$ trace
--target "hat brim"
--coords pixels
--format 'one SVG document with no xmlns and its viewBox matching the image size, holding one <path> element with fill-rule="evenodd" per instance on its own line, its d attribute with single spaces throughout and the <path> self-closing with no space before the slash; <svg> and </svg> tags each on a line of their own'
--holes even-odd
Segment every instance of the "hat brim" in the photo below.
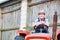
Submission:
<svg viewBox="0 0 60 40">
<path fill-rule="evenodd" d="M 38 15 L 42 15 L 41 14 L 45 15 L 45 13 L 38 13 Z"/>
</svg>

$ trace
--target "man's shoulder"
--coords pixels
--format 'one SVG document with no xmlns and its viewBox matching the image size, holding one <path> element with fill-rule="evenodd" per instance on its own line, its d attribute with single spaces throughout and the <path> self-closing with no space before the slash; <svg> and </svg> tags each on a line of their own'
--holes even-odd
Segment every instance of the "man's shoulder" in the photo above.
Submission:
<svg viewBox="0 0 60 40">
<path fill-rule="evenodd" d="M 49 21 L 46 17 L 45 20 L 45 21 Z"/>
<path fill-rule="evenodd" d="M 45 20 L 48 20 L 46 17 Z"/>
</svg>

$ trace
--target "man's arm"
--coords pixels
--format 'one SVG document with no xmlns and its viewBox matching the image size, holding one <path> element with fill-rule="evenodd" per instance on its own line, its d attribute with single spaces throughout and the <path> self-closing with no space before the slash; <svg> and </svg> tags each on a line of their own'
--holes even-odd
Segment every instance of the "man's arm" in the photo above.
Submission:
<svg viewBox="0 0 60 40">
<path fill-rule="evenodd" d="M 37 26 L 41 24 L 43 24 L 49 27 L 49 22 L 47 18 L 44 23 L 44 21 L 42 21 L 38 22 L 38 19 L 36 19 L 32 26 Z"/>
<path fill-rule="evenodd" d="M 39 20 L 37 18 L 34 23 L 33 22 L 32 26 L 37 26 L 41 24 L 42 23 L 37 21 Z"/>
<path fill-rule="evenodd" d="M 41 21 L 41 23 L 49 27 L 49 22 L 47 18 L 44 23 L 44 21 Z"/>
<path fill-rule="evenodd" d="M 37 22 L 32 25 L 33 26 L 37 26 L 41 24 L 41 22 Z"/>
</svg>

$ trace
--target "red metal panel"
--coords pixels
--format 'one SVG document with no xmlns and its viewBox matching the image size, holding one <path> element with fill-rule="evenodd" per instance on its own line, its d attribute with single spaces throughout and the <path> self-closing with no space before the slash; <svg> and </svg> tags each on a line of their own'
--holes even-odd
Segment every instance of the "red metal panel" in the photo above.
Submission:
<svg viewBox="0 0 60 40">
<path fill-rule="evenodd" d="M 34 33 L 36 34 L 31 34 L 26 36 L 25 39 L 26 40 L 30 40 L 34 39 L 35 40 L 35 39 L 42 40 L 50 40 L 50 38 L 49 34 L 45 33 Z"/>
<path fill-rule="evenodd" d="M 60 37 L 60 30 L 58 30 L 56 36 L 56 40 L 58 40 L 58 34 Z"/>
<path fill-rule="evenodd" d="M 17 30 L 17 33 L 22 33 L 28 35 L 29 33 L 29 31 L 27 30 Z"/>
</svg>

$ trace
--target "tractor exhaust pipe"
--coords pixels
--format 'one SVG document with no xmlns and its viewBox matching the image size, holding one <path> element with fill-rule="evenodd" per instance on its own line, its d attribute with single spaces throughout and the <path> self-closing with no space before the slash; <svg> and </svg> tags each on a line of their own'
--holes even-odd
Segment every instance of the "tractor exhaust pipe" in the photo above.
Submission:
<svg viewBox="0 0 60 40">
<path fill-rule="evenodd" d="M 57 27 L 57 12 L 55 10 L 55 13 L 53 17 L 53 24 L 52 35 L 52 39 L 55 40 L 56 39 L 56 35 Z"/>
</svg>

